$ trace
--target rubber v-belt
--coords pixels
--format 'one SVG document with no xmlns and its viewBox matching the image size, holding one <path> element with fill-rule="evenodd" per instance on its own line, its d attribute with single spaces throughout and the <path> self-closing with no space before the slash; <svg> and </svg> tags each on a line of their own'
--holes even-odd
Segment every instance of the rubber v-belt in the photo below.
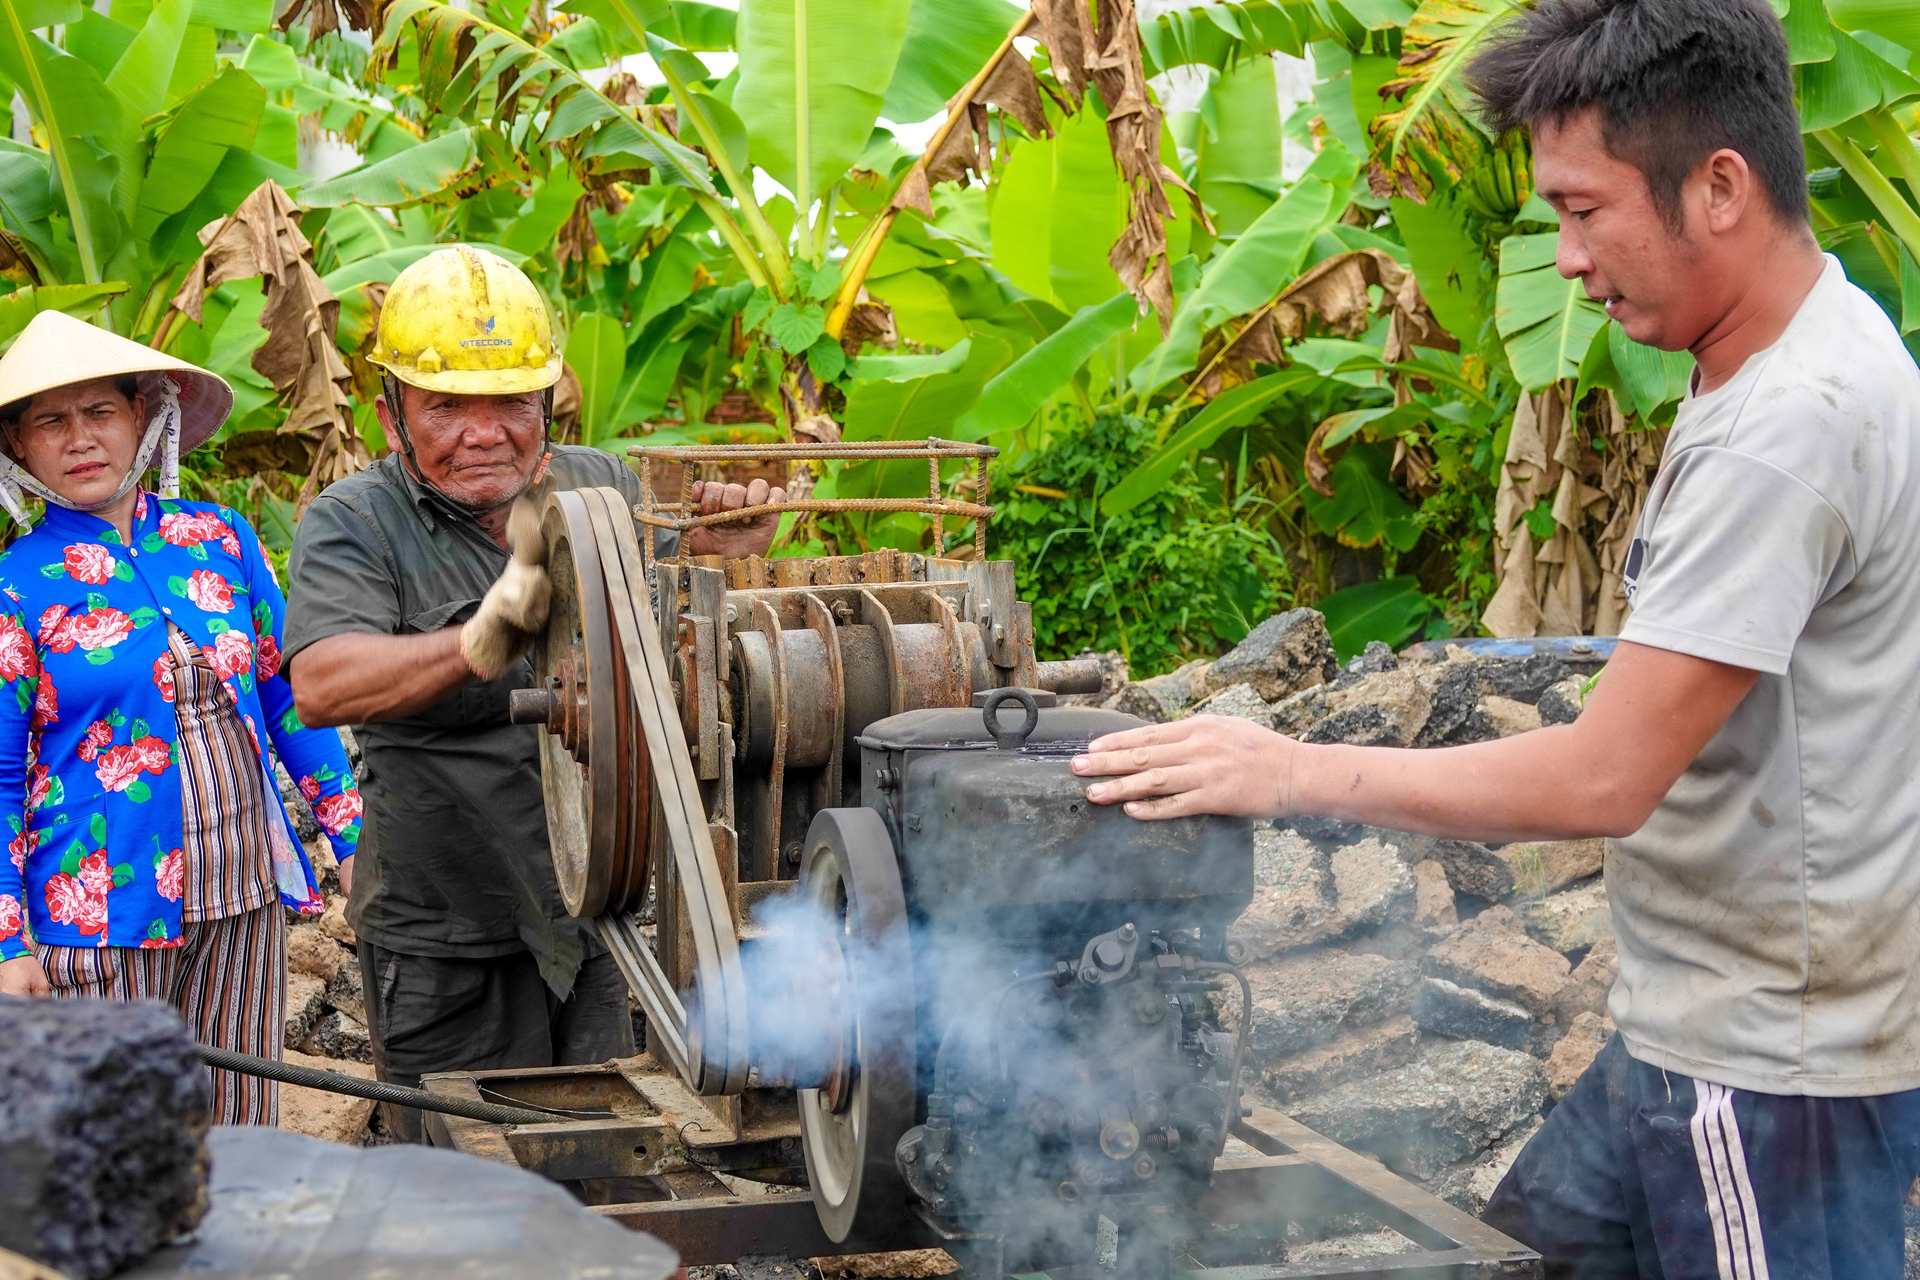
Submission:
<svg viewBox="0 0 1920 1280">
<path fill-rule="evenodd" d="M 628 668 L 634 708 L 646 739 L 655 788 L 687 913 L 695 954 L 699 1053 L 688 1052 L 676 1065 L 689 1086 L 708 1095 L 738 1093 L 745 1087 L 748 1068 L 747 1002 L 737 938 L 690 755 L 672 699 L 670 669 L 655 626 L 643 625 L 631 584 L 647 582 L 638 541 L 624 497 L 612 488 L 577 489 L 594 530 L 615 630 Z M 652 623 L 651 607 L 643 615 Z"/>
</svg>

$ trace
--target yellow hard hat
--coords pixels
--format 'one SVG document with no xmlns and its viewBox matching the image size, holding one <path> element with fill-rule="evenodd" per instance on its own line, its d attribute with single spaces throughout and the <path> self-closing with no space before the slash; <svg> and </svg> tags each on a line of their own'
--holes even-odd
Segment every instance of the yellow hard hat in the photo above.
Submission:
<svg viewBox="0 0 1920 1280">
<path fill-rule="evenodd" d="M 366 359 L 408 385 L 457 394 L 512 394 L 548 388 L 561 379 L 562 363 L 545 302 L 527 275 L 494 253 L 473 246 L 458 244 L 435 250 L 402 271 L 391 284 L 379 316 L 375 349 Z"/>
</svg>

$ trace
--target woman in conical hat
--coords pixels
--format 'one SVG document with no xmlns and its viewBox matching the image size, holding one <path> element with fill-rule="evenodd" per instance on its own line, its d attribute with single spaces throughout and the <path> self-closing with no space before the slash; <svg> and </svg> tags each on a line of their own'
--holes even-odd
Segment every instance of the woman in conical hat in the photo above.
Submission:
<svg viewBox="0 0 1920 1280">
<path fill-rule="evenodd" d="M 276 761 L 289 771 L 342 862 L 354 854 L 360 803 L 338 735 L 301 726 L 279 660 L 284 598 L 252 528 L 231 508 L 177 499 L 177 455 L 212 437 L 232 406 L 232 390 L 216 375 L 56 312 L 38 314 L 0 362 L 0 501 L 26 526 L 25 493 L 44 499 L 44 517 L 0 555 L 0 834 L 11 856 L 0 859 L 0 993 L 163 1000 L 177 1007 L 202 1043 L 278 1058 L 285 1020 L 285 905 L 307 913 L 324 909 L 315 875 L 273 779 Z M 278 1102 L 272 1084 L 249 1077 L 213 1072 L 215 1121 L 274 1124 Z M 162 476 L 157 494 L 140 483 L 156 461 Z"/>
</svg>

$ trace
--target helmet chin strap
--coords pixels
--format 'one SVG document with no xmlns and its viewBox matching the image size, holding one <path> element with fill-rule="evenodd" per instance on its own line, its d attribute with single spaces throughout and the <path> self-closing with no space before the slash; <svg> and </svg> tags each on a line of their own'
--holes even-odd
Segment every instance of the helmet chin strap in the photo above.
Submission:
<svg viewBox="0 0 1920 1280">
<path fill-rule="evenodd" d="M 508 506 L 544 478 L 552 456 L 550 437 L 553 418 L 554 388 L 548 387 L 542 391 L 543 418 L 543 434 L 541 454 L 532 472 L 514 492 L 499 502 L 484 504 L 471 504 L 453 496 L 426 478 L 420 466 L 406 423 L 402 391 L 405 384 L 389 371 L 383 374 L 383 389 L 393 425 L 408 469 L 416 480 L 454 508 L 475 519 L 490 515 Z"/>
</svg>

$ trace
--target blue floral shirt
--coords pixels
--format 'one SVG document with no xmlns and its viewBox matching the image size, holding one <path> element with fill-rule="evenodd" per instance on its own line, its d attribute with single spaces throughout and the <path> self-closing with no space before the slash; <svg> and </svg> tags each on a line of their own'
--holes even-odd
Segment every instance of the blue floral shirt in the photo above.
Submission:
<svg viewBox="0 0 1920 1280">
<path fill-rule="evenodd" d="M 260 755 L 262 787 L 279 802 L 271 771 L 276 757 L 296 780 L 341 862 L 353 855 L 360 830 L 360 801 L 338 734 L 301 725 L 280 662 L 285 599 L 250 525 L 228 508 L 143 495 L 136 505 L 130 546 L 104 518 L 50 505 L 41 524 L 0 554 L 0 820 L 10 856 L 0 859 L 0 961 L 29 954 L 23 923 L 41 945 L 167 947 L 181 944 L 184 861 L 182 806 L 167 620 L 200 645 L 228 692 Z M 310 913 L 324 909 L 312 868 L 282 807 L 280 828 L 273 831 L 273 872 L 284 904 Z"/>
</svg>

